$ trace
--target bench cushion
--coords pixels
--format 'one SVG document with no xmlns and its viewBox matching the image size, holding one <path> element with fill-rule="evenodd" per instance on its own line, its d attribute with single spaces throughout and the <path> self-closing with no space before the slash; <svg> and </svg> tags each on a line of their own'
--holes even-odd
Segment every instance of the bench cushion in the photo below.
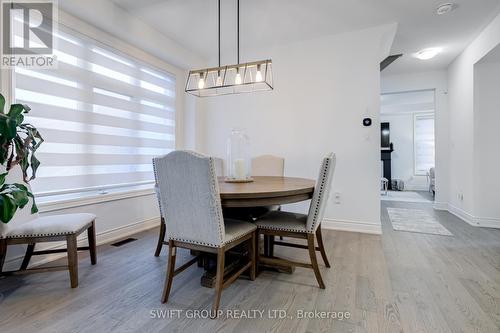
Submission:
<svg viewBox="0 0 500 333">
<path fill-rule="evenodd" d="M 74 214 L 55 215 L 39 217 L 29 222 L 8 229 L 4 238 L 44 237 L 49 236 L 70 235 L 81 231 L 89 227 L 96 217 L 94 214 L 86 213 L 78 213 Z"/>
</svg>

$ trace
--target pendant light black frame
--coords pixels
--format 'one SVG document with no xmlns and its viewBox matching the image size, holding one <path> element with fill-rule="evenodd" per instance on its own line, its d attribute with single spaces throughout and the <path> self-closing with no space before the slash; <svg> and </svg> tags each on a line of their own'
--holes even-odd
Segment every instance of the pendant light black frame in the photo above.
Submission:
<svg viewBox="0 0 500 333">
<path fill-rule="evenodd" d="M 231 94 L 236 94 L 253 92 L 258 91 L 273 90 L 272 65 L 272 60 L 269 59 L 244 63 L 240 63 L 240 2 L 237 0 L 237 64 L 231 65 L 221 66 L 221 11 L 220 0 L 218 0 L 218 67 L 207 68 L 194 70 L 189 71 L 188 77 L 186 83 L 185 92 L 198 97 L 207 97 Z M 236 83 L 239 74 L 241 83 Z M 243 68 L 243 76 L 242 78 L 240 72 Z"/>
</svg>

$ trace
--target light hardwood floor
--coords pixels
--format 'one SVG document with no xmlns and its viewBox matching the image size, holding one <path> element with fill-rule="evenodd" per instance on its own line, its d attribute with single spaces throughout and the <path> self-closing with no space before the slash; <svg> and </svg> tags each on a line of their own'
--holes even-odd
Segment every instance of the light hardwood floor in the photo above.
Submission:
<svg viewBox="0 0 500 333">
<path fill-rule="evenodd" d="M 170 302 L 164 306 L 160 301 L 166 266 L 165 251 L 158 259 L 153 256 L 156 243 L 157 229 L 136 235 L 139 240 L 119 248 L 106 245 L 98 248 L 98 266 L 91 266 L 85 253 L 80 259 L 80 286 L 76 289 L 69 289 L 67 272 L 60 272 L 0 279 L 0 332 L 157 332 L 347 332 L 500 332 L 500 230 L 476 228 L 470 226 L 448 213 L 433 211 L 429 204 L 383 202 L 382 207 L 383 236 L 324 230 L 325 243 L 332 267 L 321 269 L 327 290 L 319 290 L 311 270 L 297 268 L 293 275 L 265 271 L 253 282 L 243 279 L 237 281 L 223 292 L 220 309 L 242 310 L 255 309 L 285 309 L 289 316 L 295 316 L 297 310 L 348 311 L 352 316 L 347 320 L 309 319 L 240 319 L 198 320 L 186 318 L 173 319 L 151 319 L 150 310 L 181 309 L 210 309 L 214 291 L 200 286 L 201 269 L 195 266 L 175 277 Z M 425 209 L 436 215 L 441 223 L 453 233 L 452 237 L 392 231 L 385 207 L 409 207 Z M 274 254 L 307 260 L 307 251 L 278 247 Z M 187 251 L 178 254 L 179 264 L 190 257 Z"/>
</svg>

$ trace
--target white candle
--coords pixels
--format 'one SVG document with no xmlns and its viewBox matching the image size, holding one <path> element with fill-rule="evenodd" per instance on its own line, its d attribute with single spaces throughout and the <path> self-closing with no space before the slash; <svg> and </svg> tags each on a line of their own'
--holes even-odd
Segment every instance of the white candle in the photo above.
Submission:
<svg viewBox="0 0 500 333">
<path fill-rule="evenodd" d="M 234 177 L 237 179 L 246 179 L 246 170 L 245 163 L 244 159 L 236 159 L 234 162 Z"/>
</svg>

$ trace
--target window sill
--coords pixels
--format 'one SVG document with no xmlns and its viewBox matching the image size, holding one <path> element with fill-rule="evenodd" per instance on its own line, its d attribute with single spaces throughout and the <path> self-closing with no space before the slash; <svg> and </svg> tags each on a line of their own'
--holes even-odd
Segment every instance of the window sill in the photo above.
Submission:
<svg viewBox="0 0 500 333">
<path fill-rule="evenodd" d="M 119 200 L 150 195 L 155 193 L 154 188 L 150 186 L 146 188 L 137 189 L 123 189 L 103 194 L 95 193 L 80 194 L 71 198 L 61 198 L 60 196 L 37 198 L 37 205 L 39 209 L 39 213 L 43 213 L 89 205 L 98 204 Z"/>
</svg>

